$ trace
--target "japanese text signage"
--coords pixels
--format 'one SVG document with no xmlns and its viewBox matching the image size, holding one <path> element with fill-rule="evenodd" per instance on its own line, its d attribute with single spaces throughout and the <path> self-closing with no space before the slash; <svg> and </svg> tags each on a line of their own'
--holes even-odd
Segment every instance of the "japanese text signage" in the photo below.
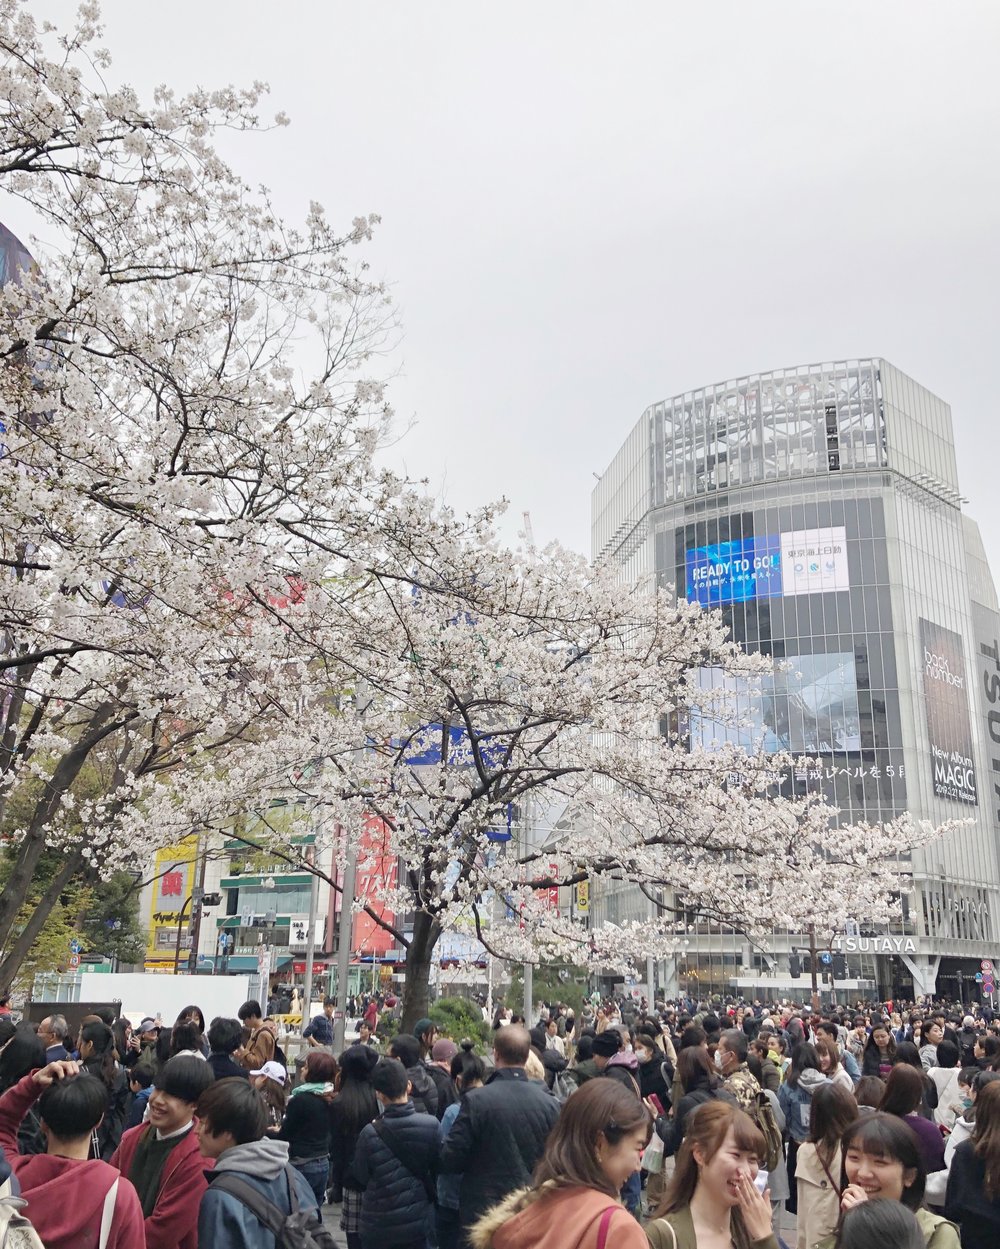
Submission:
<svg viewBox="0 0 1000 1249">
<path fill-rule="evenodd" d="M 197 836 L 193 834 L 175 847 L 158 850 L 154 862 L 154 886 L 147 943 L 146 966 L 156 968 L 172 962 L 177 946 L 177 934 L 183 908 L 192 892 L 196 878 Z M 191 947 L 191 939 L 184 924 L 181 933 L 181 950 L 187 952 Z M 190 904 L 186 914 L 190 916 Z"/>
<path fill-rule="evenodd" d="M 841 526 L 785 532 L 749 537 L 688 549 L 686 553 L 686 597 L 706 607 L 765 598 L 786 597 L 845 591 L 849 589 L 846 529 Z"/>
</svg>

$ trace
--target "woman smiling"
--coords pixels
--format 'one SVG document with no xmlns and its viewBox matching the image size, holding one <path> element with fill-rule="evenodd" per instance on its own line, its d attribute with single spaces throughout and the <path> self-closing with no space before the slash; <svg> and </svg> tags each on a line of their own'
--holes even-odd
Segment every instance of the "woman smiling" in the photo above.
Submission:
<svg viewBox="0 0 1000 1249">
<path fill-rule="evenodd" d="M 847 1129 L 842 1140 L 842 1186 L 841 1209 L 844 1214 L 869 1200 L 886 1200 L 899 1202 L 913 1211 L 924 1237 L 926 1249 L 960 1249 L 958 1230 L 954 1224 L 922 1207 L 925 1188 L 926 1174 L 918 1140 L 908 1125 L 898 1116 L 876 1112 L 859 1119 Z M 832 1249 L 837 1241 L 832 1236 L 818 1242 L 815 1249 Z"/>
<path fill-rule="evenodd" d="M 701 1105 L 688 1117 L 686 1134 L 678 1155 L 676 1169 L 654 1221 L 646 1227 L 651 1249 L 778 1249 L 772 1229 L 772 1214 L 768 1192 L 760 1193 L 754 1184 L 766 1146 L 763 1135 L 750 1118 L 730 1103 L 715 1101 Z"/>
</svg>

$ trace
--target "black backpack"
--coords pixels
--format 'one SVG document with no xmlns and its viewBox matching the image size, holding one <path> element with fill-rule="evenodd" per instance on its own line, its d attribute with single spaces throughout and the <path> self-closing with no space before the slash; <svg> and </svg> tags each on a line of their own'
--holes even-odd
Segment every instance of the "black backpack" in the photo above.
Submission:
<svg viewBox="0 0 1000 1249">
<path fill-rule="evenodd" d="M 289 1211 L 287 1212 L 264 1196 L 258 1189 L 231 1171 L 218 1174 L 210 1181 L 210 1189 L 224 1191 L 233 1196 L 249 1209 L 257 1219 L 275 1238 L 276 1249 L 336 1249 L 336 1244 L 331 1233 L 323 1226 L 321 1211 L 318 1207 L 301 1208 L 292 1166 L 285 1166 L 285 1176 L 289 1193 Z"/>
</svg>

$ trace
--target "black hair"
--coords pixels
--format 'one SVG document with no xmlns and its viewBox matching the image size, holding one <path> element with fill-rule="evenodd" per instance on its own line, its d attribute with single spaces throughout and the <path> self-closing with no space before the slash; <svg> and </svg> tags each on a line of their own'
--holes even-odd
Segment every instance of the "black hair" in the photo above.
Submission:
<svg viewBox="0 0 1000 1249">
<path fill-rule="evenodd" d="M 393 1037 L 390 1046 L 390 1055 L 400 1061 L 404 1068 L 416 1066 L 420 1061 L 420 1043 L 414 1035 L 402 1033 Z"/>
<path fill-rule="evenodd" d="M 267 1108 L 262 1094 L 241 1076 L 234 1076 L 215 1081 L 200 1095 L 197 1105 L 197 1114 L 211 1135 L 220 1135 L 226 1132 L 231 1133 L 236 1144 L 243 1144 L 263 1139 L 267 1125 Z"/>
<path fill-rule="evenodd" d="M 482 1059 L 474 1053 L 472 1041 L 463 1041 L 461 1050 L 453 1056 L 450 1066 L 450 1073 L 453 1079 L 462 1078 L 463 1088 L 468 1084 L 477 1081 L 481 1083 L 485 1081 L 485 1065 Z"/>
<path fill-rule="evenodd" d="M 191 1055 L 177 1055 L 169 1060 L 158 1075 L 156 1083 L 156 1088 L 166 1094 L 192 1104 L 197 1103 L 201 1095 L 214 1081 L 214 1072 L 205 1059 Z"/>
<path fill-rule="evenodd" d="M 370 1080 L 372 1068 L 368 1064 L 373 1053 L 364 1046 L 352 1046 L 341 1055 L 340 1089 L 334 1101 L 335 1121 L 344 1137 L 353 1138 L 360 1132 L 361 1128 L 378 1117 L 378 1103 Z"/>
<path fill-rule="evenodd" d="M 255 1000 L 248 1000 L 239 1008 L 237 1013 L 238 1017 L 241 1021 L 245 1021 L 249 1018 L 262 1017 L 263 1015 L 260 1002 Z"/>
<path fill-rule="evenodd" d="M 138 1085 L 140 1089 L 150 1088 L 154 1083 L 154 1074 L 147 1063 L 142 1064 L 136 1063 L 127 1072 L 129 1082 Z"/>
<path fill-rule="evenodd" d="M 936 1048 L 936 1062 L 938 1067 L 950 1069 L 959 1065 L 959 1048 L 953 1041 L 942 1040 Z"/>
<path fill-rule="evenodd" d="M 898 1116 L 878 1111 L 861 1117 L 848 1127 L 842 1138 L 842 1188 L 847 1187 L 846 1157 L 849 1150 L 854 1148 L 874 1157 L 888 1159 L 900 1163 L 904 1170 L 912 1170 L 916 1173 L 913 1183 L 903 1189 L 901 1200 L 904 1205 L 915 1211 L 922 1205 L 926 1182 L 926 1170 L 919 1140 L 914 1131 Z"/>
<path fill-rule="evenodd" d="M 905 1064 L 923 1073 L 924 1069 L 918 1048 L 913 1042 L 904 1041 L 897 1044 L 893 1064 Z"/>
<path fill-rule="evenodd" d="M 231 1054 L 239 1047 L 242 1036 L 242 1026 L 237 1019 L 222 1017 L 215 1017 L 209 1027 L 207 1037 L 211 1051 L 216 1053 Z"/>
<path fill-rule="evenodd" d="M 113 1032 L 109 1026 L 102 1021 L 93 1021 L 82 1025 L 80 1032 L 80 1043 L 90 1043 L 93 1047 L 92 1056 L 84 1061 L 109 1089 L 114 1087 L 116 1080 L 115 1045 Z"/>
<path fill-rule="evenodd" d="M 63 1141 L 77 1140 L 89 1136 L 100 1123 L 109 1105 L 108 1089 L 104 1082 L 85 1072 L 75 1076 L 67 1076 L 54 1082 L 44 1089 L 36 1104 L 41 1121 L 55 1137 Z"/>
<path fill-rule="evenodd" d="M 703 1027 L 693 1024 L 689 1024 L 682 1031 L 677 1048 L 678 1052 L 686 1048 L 700 1046 L 706 1043 L 707 1039 L 707 1032 Z"/>
<path fill-rule="evenodd" d="M 786 1076 L 786 1083 L 791 1087 L 797 1087 L 802 1072 L 807 1069 L 822 1071 L 816 1049 L 811 1043 L 801 1042 L 793 1049 L 791 1066 Z"/>
<path fill-rule="evenodd" d="M 28 1027 L 14 1028 L 13 1034 L 0 1055 L 0 1092 L 10 1088 L 31 1071 L 46 1065 L 45 1046 L 41 1039 Z"/>
<path fill-rule="evenodd" d="M 884 1249 L 888 1246 L 898 1249 L 925 1249 L 925 1237 L 913 1211 L 900 1202 L 888 1200 L 873 1200 L 860 1203 L 844 1215 L 836 1242 L 836 1249 Z"/>
<path fill-rule="evenodd" d="M 409 1077 L 402 1063 L 397 1058 L 382 1058 L 372 1072 L 371 1082 L 374 1089 L 390 1100 L 395 1101 L 406 1095 L 409 1084 Z"/>
<path fill-rule="evenodd" d="M 99 1006 L 94 1009 L 93 1014 L 108 1026 L 113 1029 L 118 1017 L 118 1015 L 114 1007 L 108 1006 Z"/>
<path fill-rule="evenodd" d="M 593 1056 L 593 1042 L 594 1038 L 593 1034 L 589 1035 L 585 1033 L 580 1038 L 577 1044 L 576 1051 L 576 1058 L 578 1063 L 584 1061 L 590 1060 Z"/>
<path fill-rule="evenodd" d="M 0 1018 L 0 1045 L 4 1045 L 15 1035 L 17 1028 L 12 1019 L 8 1016 L 4 1016 Z"/>
<path fill-rule="evenodd" d="M 206 1026 L 204 1014 L 198 1005 L 190 1005 L 183 1008 L 179 1013 L 175 1022 L 178 1024 L 189 1021 L 197 1023 L 198 1032 L 204 1035 Z"/>
<path fill-rule="evenodd" d="M 175 1024 L 171 1030 L 170 1043 L 170 1053 L 172 1057 L 186 1050 L 200 1051 L 200 1041 L 202 1034 L 195 1023 L 191 1022 Z"/>
</svg>

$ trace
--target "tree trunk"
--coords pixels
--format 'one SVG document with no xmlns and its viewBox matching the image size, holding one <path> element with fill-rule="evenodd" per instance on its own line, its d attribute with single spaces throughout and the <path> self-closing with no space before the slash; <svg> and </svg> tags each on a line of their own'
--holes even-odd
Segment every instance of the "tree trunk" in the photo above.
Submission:
<svg viewBox="0 0 1000 1249">
<path fill-rule="evenodd" d="M 419 911 L 414 915 L 413 936 L 407 951 L 400 1032 L 411 1032 L 419 1019 L 426 1017 L 429 1007 L 429 983 L 433 952 L 442 931 L 441 925 L 426 912 Z"/>
<path fill-rule="evenodd" d="M 135 715 L 109 723 L 113 705 L 107 703 L 95 713 L 87 732 L 76 744 L 61 757 L 36 804 L 25 836 L 18 850 L 14 865 L 0 900 L 0 946 L 8 941 L 19 909 L 27 894 L 39 860 L 45 848 L 47 827 L 63 796 L 70 790 L 93 749 Z"/>
<path fill-rule="evenodd" d="M 6 993 L 21 965 L 70 880 L 79 869 L 83 858 L 77 850 L 69 853 L 65 862 L 51 882 L 17 938 L 6 949 L 0 963 L 0 985 Z"/>
</svg>

